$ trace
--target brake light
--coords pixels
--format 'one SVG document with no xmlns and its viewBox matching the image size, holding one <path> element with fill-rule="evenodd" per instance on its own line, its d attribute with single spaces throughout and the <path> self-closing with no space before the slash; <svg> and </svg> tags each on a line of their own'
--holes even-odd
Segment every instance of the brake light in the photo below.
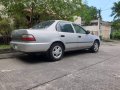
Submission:
<svg viewBox="0 0 120 90">
<path fill-rule="evenodd" d="M 25 34 L 27 35 L 22 35 L 22 41 L 36 41 L 34 36 L 29 34 Z"/>
</svg>

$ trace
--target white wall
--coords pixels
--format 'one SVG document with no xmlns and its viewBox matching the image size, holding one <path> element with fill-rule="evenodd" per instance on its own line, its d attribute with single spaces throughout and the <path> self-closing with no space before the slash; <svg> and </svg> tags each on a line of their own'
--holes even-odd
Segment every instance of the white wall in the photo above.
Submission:
<svg viewBox="0 0 120 90">
<path fill-rule="evenodd" d="M 98 31 L 98 26 L 83 26 L 84 29 L 91 31 Z"/>
<path fill-rule="evenodd" d="M 74 18 L 74 20 L 75 18 L 74 23 L 82 25 L 81 24 L 81 17 L 79 17 L 75 16 Z"/>
</svg>

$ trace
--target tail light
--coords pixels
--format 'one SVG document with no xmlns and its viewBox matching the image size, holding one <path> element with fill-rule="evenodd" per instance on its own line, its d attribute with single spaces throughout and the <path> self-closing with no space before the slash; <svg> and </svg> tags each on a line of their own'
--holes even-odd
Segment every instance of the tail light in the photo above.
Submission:
<svg viewBox="0 0 120 90">
<path fill-rule="evenodd" d="M 27 35 L 22 35 L 22 39 L 21 37 L 22 41 L 36 41 L 35 37 L 34 36 L 30 34 L 25 34 Z"/>
</svg>

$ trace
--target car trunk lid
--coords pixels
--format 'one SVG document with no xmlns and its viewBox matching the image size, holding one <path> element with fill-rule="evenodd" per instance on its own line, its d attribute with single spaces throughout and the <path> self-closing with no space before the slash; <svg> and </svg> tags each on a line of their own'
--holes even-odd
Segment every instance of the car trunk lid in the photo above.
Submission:
<svg viewBox="0 0 120 90">
<path fill-rule="evenodd" d="M 11 33 L 12 41 L 22 42 L 31 41 L 36 41 L 37 43 L 37 38 L 42 34 L 44 33 L 42 32 L 46 32 L 49 30 L 43 29 L 17 29 L 19 30 L 15 30 Z"/>
<path fill-rule="evenodd" d="M 22 41 L 22 38 L 21 40 L 22 36 L 23 35 L 28 34 L 27 29 L 17 29 L 19 30 L 14 30 L 11 34 L 12 41 Z"/>
</svg>

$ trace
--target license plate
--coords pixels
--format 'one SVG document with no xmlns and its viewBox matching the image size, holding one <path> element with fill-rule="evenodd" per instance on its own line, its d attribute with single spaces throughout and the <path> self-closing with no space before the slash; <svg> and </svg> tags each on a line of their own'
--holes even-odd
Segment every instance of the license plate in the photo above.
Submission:
<svg viewBox="0 0 120 90">
<path fill-rule="evenodd" d="M 12 46 L 15 48 L 13 49 L 18 49 L 18 46 L 16 45 Z"/>
</svg>

